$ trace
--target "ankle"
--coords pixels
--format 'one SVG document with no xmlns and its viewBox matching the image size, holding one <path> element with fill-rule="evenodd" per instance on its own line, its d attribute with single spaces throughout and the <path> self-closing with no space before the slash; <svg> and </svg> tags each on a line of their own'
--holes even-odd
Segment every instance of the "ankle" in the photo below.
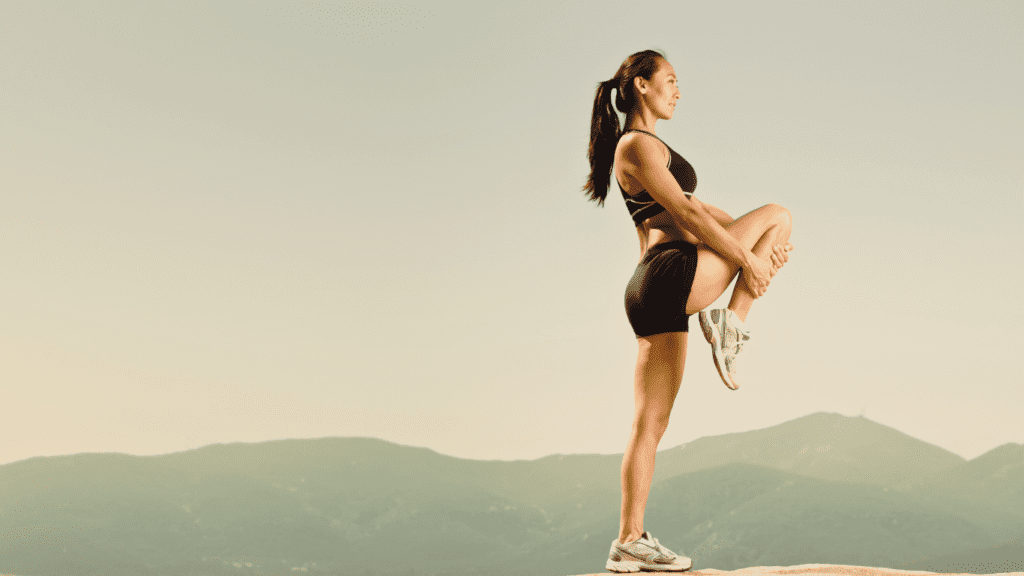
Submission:
<svg viewBox="0 0 1024 576">
<path fill-rule="evenodd" d="M 643 535 L 638 533 L 628 533 L 624 535 L 620 533 L 618 540 L 620 544 L 623 544 L 637 540 Z"/>
<path fill-rule="evenodd" d="M 728 311 L 732 313 L 733 318 L 737 321 L 738 328 L 745 328 L 745 320 L 749 311 L 747 310 L 742 311 L 742 313 L 732 309 L 733 308 L 727 308 Z"/>
</svg>

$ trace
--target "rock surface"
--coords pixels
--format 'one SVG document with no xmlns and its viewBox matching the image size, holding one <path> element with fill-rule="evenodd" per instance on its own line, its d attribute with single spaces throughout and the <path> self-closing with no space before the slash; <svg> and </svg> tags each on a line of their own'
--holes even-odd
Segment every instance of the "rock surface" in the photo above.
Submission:
<svg viewBox="0 0 1024 576">
<path fill-rule="evenodd" d="M 967 574 L 978 576 L 974 573 L 962 572 L 946 572 L 942 573 L 856 566 L 819 564 L 804 564 L 795 566 L 782 567 L 778 566 L 753 567 L 730 571 L 712 569 L 690 570 L 683 572 L 643 572 L 638 574 L 642 576 L 654 574 L 671 574 L 715 576 L 722 575 L 745 576 L 786 575 L 817 576 L 885 576 L 926 575 L 941 574 L 945 576 L 953 574 Z M 1024 572 L 995 572 L 989 574 L 1023 576 Z M 605 572 L 577 576 L 609 576 L 615 573 Z"/>
</svg>

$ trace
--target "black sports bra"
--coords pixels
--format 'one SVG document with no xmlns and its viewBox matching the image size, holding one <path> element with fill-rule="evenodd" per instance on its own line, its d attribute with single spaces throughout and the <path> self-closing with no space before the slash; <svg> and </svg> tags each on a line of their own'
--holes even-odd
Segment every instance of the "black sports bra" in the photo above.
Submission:
<svg viewBox="0 0 1024 576">
<path fill-rule="evenodd" d="M 692 166 L 680 155 L 673 150 L 659 138 L 655 135 L 645 131 L 636 129 L 626 129 L 622 134 L 633 131 L 640 132 L 653 136 L 666 145 L 670 153 L 668 168 L 684 192 L 691 194 L 696 190 L 696 174 Z M 653 199 L 646 190 L 634 196 L 627 196 L 616 176 L 616 180 L 631 216 L 637 227 L 645 220 L 665 210 L 663 206 Z"/>
</svg>

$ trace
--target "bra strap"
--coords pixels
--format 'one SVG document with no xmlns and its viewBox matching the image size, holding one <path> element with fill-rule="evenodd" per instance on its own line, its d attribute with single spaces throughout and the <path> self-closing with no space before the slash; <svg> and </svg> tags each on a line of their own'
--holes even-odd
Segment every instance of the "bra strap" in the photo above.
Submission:
<svg viewBox="0 0 1024 576">
<path fill-rule="evenodd" d="M 632 131 L 645 133 L 654 137 L 660 141 L 667 146 L 668 146 L 666 143 L 657 136 L 655 134 L 648 132 L 644 130 L 636 129 L 625 129 L 627 130 L 623 130 L 622 134 L 625 134 L 627 132 L 632 132 Z"/>
</svg>

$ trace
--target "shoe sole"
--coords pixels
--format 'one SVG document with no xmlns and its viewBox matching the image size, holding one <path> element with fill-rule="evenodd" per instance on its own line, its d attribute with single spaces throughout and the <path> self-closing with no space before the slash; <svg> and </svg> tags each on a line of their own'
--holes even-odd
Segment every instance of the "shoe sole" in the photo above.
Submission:
<svg viewBox="0 0 1024 576">
<path fill-rule="evenodd" d="M 721 349 L 713 327 L 708 319 L 709 313 L 701 310 L 698 315 L 701 328 L 707 341 L 712 347 L 712 355 L 715 366 L 722 380 L 729 390 L 737 390 L 738 386 L 734 387 L 723 367 L 719 361 L 717 352 Z"/>
<path fill-rule="evenodd" d="M 686 557 L 686 562 L 682 564 L 678 563 L 668 564 L 651 564 L 640 561 L 614 561 L 609 559 L 606 564 L 606 569 L 613 572 L 624 573 L 630 573 L 644 571 L 654 571 L 681 572 L 689 570 L 692 566 L 692 561 Z"/>
</svg>

